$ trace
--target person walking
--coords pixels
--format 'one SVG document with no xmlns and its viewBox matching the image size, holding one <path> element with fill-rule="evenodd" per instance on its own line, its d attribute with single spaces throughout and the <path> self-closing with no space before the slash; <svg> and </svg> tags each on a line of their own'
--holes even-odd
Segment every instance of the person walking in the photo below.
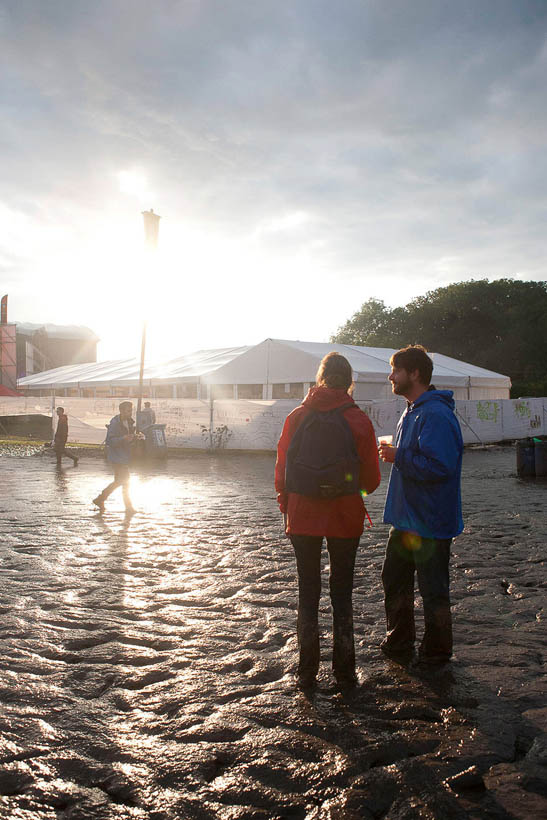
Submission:
<svg viewBox="0 0 547 820">
<path fill-rule="evenodd" d="M 56 466 L 61 468 L 62 462 L 62 457 L 65 456 L 72 459 L 74 466 L 78 466 L 78 457 L 69 452 L 66 447 L 68 436 L 68 417 L 64 412 L 64 408 L 60 406 L 55 409 L 58 419 L 53 445 L 56 455 Z"/>
<path fill-rule="evenodd" d="M 367 415 L 358 408 L 351 396 L 353 381 L 351 365 L 345 357 L 332 351 L 321 361 L 316 378 L 316 385 L 310 389 L 303 403 L 286 418 L 278 445 L 275 472 L 275 483 L 280 511 L 285 514 L 286 530 L 295 551 L 298 579 L 298 602 L 297 631 L 299 654 L 296 682 L 298 687 L 305 690 L 315 686 L 320 660 L 318 612 L 321 589 L 321 542 L 326 538 L 330 561 L 330 594 L 333 618 L 333 672 L 339 686 L 345 688 L 356 685 L 352 595 L 355 558 L 366 515 L 362 494 L 372 493 L 380 483 L 379 462 L 373 426 Z"/>
<path fill-rule="evenodd" d="M 132 418 L 133 404 L 129 401 L 122 401 L 119 406 L 120 413 L 112 418 L 107 426 L 106 447 L 107 461 L 113 465 L 114 479 L 97 497 L 93 499 L 93 503 L 103 512 L 106 500 L 117 487 L 121 486 L 126 513 L 131 514 L 135 512 L 131 501 L 129 489 L 130 475 L 129 464 L 131 456 L 131 445 L 135 438 L 135 423 Z"/>
<path fill-rule="evenodd" d="M 384 522 L 392 525 L 389 536 L 382 573 L 387 624 L 387 634 L 380 647 L 387 654 L 400 655 L 413 654 L 416 636 L 414 618 L 414 578 L 416 573 L 424 611 L 424 631 L 419 650 L 419 661 L 431 664 L 447 662 L 452 655 L 453 643 L 449 588 L 449 562 L 451 542 L 463 529 L 460 485 L 463 448 L 460 426 L 456 417 L 452 391 L 435 389 L 431 382 L 433 362 L 421 345 L 414 345 L 400 350 L 391 357 L 391 372 L 389 376 L 393 393 L 406 397 L 407 407 L 399 420 L 394 446 L 380 443 L 379 452 L 382 460 L 392 465 L 384 512 Z"/>
</svg>

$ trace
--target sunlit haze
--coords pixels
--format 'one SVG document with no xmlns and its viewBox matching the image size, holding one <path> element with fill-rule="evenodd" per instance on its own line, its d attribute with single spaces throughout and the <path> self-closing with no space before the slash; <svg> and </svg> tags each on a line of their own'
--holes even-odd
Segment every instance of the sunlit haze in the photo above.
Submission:
<svg viewBox="0 0 547 820">
<path fill-rule="evenodd" d="M 148 358 L 174 357 L 199 348 L 252 344 L 269 337 L 324 341 L 371 296 L 395 307 L 433 288 L 472 278 L 545 279 L 544 191 L 546 187 L 544 150 L 547 5 L 529 0 L 471 0 L 459 4 L 344 0 L 338 4 L 307 0 L 298 4 L 176 3 L 114 2 L 50 2 L 33 1 L 4 4 L 0 19 L 3 96 L 2 175 L 0 182 L 0 262 L 2 293 L 8 292 L 11 321 L 87 325 L 100 336 L 99 359 L 138 355 L 141 320 L 148 319 Z M 141 211 L 152 208 L 162 216 L 157 254 L 145 254 Z"/>
</svg>

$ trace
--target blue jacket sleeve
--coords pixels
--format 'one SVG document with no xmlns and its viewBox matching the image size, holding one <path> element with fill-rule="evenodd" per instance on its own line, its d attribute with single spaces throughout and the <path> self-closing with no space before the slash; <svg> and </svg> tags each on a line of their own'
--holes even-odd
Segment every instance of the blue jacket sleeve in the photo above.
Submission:
<svg viewBox="0 0 547 820">
<path fill-rule="evenodd" d="M 123 441 L 128 432 L 126 431 L 117 418 L 114 418 L 107 427 L 106 444 L 115 447 L 119 446 Z"/>
<path fill-rule="evenodd" d="M 418 482 L 437 481 L 449 478 L 457 473 L 462 448 L 461 437 L 450 419 L 440 414 L 425 417 L 417 438 L 417 446 L 398 446 L 395 460 L 395 467 L 405 476 Z"/>
</svg>

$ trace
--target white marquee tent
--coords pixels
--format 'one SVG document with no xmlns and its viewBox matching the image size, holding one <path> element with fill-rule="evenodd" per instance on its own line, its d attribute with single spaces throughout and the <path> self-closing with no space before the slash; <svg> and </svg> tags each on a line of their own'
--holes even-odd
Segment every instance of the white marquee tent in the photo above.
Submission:
<svg viewBox="0 0 547 820">
<path fill-rule="evenodd" d="M 314 381 L 319 363 L 324 355 L 334 349 L 347 357 L 353 369 L 355 385 L 354 397 L 358 400 L 384 400 L 391 397 L 390 385 L 387 379 L 390 369 L 389 361 L 394 349 L 364 347 L 334 343 L 322 343 L 267 339 L 255 346 L 202 350 L 159 364 L 149 365 L 145 368 L 144 383 L 151 396 L 179 398 L 219 398 L 266 399 L 301 398 Z M 135 359 L 66 366 L 19 379 L 18 388 L 27 391 L 65 391 L 67 395 L 130 395 L 138 384 L 139 364 Z M 438 353 L 430 353 L 434 363 L 433 382 L 439 388 L 452 389 L 457 399 L 508 399 L 511 383 L 508 377 Z"/>
</svg>

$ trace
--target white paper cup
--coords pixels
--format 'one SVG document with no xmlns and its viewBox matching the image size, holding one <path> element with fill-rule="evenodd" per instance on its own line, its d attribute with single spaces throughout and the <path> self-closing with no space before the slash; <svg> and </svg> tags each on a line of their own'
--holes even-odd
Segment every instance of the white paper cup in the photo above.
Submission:
<svg viewBox="0 0 547 820">
<path fill-rule="evenodd" d="M 378 436 L 378 440 L 379 444 L 383 444 L 390 445 L 391 447 L 393 440 L 393 435 L 380 435 L 382 436 Z"/>
</svg>

